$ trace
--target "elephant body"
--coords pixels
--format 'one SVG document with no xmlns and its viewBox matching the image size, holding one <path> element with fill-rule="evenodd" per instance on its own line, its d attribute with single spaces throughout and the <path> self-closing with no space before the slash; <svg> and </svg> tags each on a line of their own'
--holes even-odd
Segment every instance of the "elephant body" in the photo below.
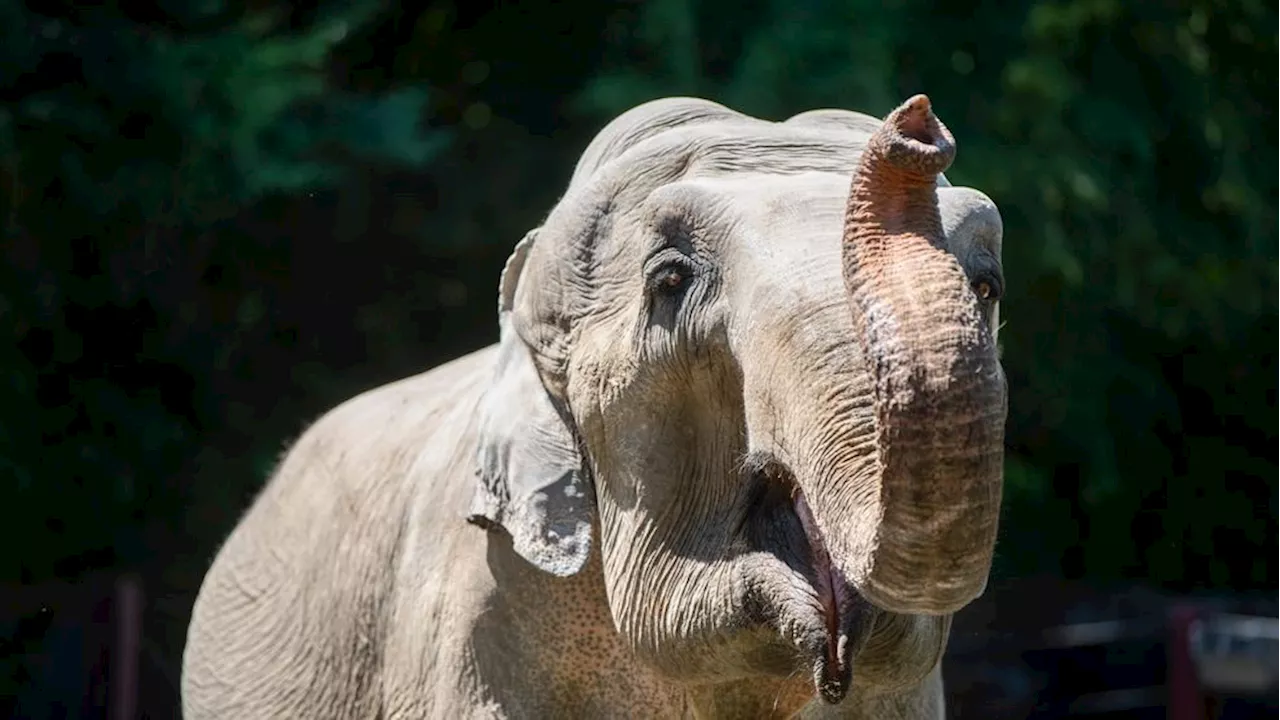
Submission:
<svg viewBox="0 0 1280 720">
<path fill-rule="evenodd" d="M 877 182 L 876 157 L 899 168 L 902 138 L 948 151 L 950 136 L 915 99 L 884 121 L 845 111 L 817 111 L 778 124 L 752 119 L 704 100 L 677 98 L 647 103 L 617 118 L 587 148 L 563 198 L 544 223 L 518 244 L 499 284 L 500 343 L 354 398 L 327 413 L 298 439 L 215 558 L 194 607 L 183 663 L 183 711 L 186 718 L 848 717 L 899 720 L 943 717 L 940 661 L 952 615 L 985 585 L 999 500 L 998 447 L 1004 414 L 1003 377 L 994 354 L 1000 227 L 995 207 L 980 193 L 950 187 L 939 173 L 950 160 L 912 157 L 911 173 Z M 906 298 L 899 243 L 935 287 L 923 304 Z M 914 338 L 929 301 L 960 307 L 939 331 Z M 923 227 L 877 214 L 936 193 L 944 199 L 920 210 Z M 909 441 L 949 449 L 937 459 L 893 452 Z M 874 191 L 895 181 L 904 185 L 882 199 Z"/>
<path fill-rule="evenodd" d="M 565 579 L 528 569 L 501 536 L 491 537 L 464 523 L 474 490 L 474 442 L 478 403 L 492 378 L 497 349 L 490 346 L 425 373 L 365 393 L 335 408 L 302 435 L 221 552 L 203 587 L 193 615 L 182 677 L 185 718 L 353 718 L 610 716 L 614 701 L 595 697 L 597 687 L 628 689 L 642 717 L 645 703 L 661 699 L 640 682 L 611 631 L 599 581 L 592 583 L 589 572 Z"/>
</svg>

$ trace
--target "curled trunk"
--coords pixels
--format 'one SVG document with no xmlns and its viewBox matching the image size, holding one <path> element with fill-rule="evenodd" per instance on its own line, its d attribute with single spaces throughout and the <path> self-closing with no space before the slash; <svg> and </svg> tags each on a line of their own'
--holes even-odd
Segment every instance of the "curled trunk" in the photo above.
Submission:
<svg viewBox="0 0 1280 720">
<path fill-rule="evenodd" d="M 893 112 L 870 141 L 852 182 L 843 241 L 843 269 L 855 326 L 867 355 L 875 408 L 878 481 L 873 492 L 832 489 L 831 505 L 872 503 L 879 520 L 864 528 L 824 528 L 837 554 L 849 558 L 847 574 L 859 592 L 874 604 L 895 612 L 942 614 L 953 612 L 983 592 L 994 547 L 1001 494 L 1006 388 L 992 335 L 963 269 L 947 250 L 937 202 L 936 179 L 952 162 L 956 150 L 951 135 L 933 114 L 927 97 L 918 94 Z"/>
</svg>

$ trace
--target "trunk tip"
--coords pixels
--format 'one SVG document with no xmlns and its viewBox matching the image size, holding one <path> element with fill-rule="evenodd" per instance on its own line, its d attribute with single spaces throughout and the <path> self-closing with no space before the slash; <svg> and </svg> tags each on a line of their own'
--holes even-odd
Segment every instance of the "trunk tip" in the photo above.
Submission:
<svg viewBox="0 0 1280 720">
<path fill-rule="evenodd" d="M 950 132 L 934 113 L 928 95 L 918 94 L 907 100 L 887 116 L 881 128 L 873 138 L 873 143 L 880 146 L 886 159 L 893 165 L 903 170 L 930 176 L 935 176 L 945 171 L 955 158 L 955 140 Z"/>
<path fill-rule="evenodd" d="M 929 121 L 933 115 L 931 103 L 927 95 L 917 94 L 906 101 L 898 108 L 894 112 L 891 117 L 895 118 L 898 130 L 906 137 L 932 146 L 934 136 Z"/>
</svg>

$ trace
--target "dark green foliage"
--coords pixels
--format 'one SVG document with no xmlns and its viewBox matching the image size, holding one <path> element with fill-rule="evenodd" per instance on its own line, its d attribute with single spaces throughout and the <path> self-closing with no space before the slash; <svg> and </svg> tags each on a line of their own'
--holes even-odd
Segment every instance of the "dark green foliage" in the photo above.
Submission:
<svg viewBox="0 0 1280 720">
<path fill-rule="evenodd" d="M 287 242 L 257 247 L 226 231 L 224 224 L 250 209 L 271 214 L 278 197 L 334 188 L 354 168 L 379 163 L 413 167 L 436 155 L 443 135 L 423 128 L 427 99 L 422 87 L 410 85 L 377 95 L 347 92 L 326 79 L 333 52 L 374 6 L 366 4 L 291 28 L 269 14 L 235 11 L 212 2 L 167 25 L 143 24 L 108 10 L 66 10 L 56 17 L 37 14 L 15 2 L 0 2 L 0 84 L 7 102 L 0 109 L 0 178 L 5 231 L 0 286 L 0 481 L 5 498 L 0 523 L 17 537 L 40 538 L 40 553 L 3 553 L 0 578 L 65 574 L 113 560 L 136 562 L 146 554 L 147 518 L 179 508 L 186 489 L 176 476 L 224 417 L 215 390 L 204 381 L 236 362 L 246 343 L 255 354 L 268 339 L 263 321 L 271 284 L 253 280 L 253 273 L 278 276 L 290 253 Z"/>
</svg>

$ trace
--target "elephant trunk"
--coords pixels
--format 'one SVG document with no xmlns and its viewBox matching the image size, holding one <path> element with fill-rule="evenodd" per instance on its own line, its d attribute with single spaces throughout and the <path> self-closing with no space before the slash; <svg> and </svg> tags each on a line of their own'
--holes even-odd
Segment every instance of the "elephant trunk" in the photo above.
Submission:
<svg viewBox="0 0 1280 720">
<path fill-rule="evenodd" d="M 842 262 L 856 336 L 865 353 L 876 429 L 875 456 L 868 484 L 825 483 L 809 501 L 833 555 L 860 594 L 873 604 L 891 612 L 937 615 L 955 612 L 984 591 L 993 554 L 1001 495 L 1006 389 L 993 338 L 977 298 L 956 258 L 946 250 L 936 191 L 937 179 L 955 157 L 954 141 L 923 95 L 916 95 L 890 114 L 869 142 L 853 178 L 845 221 Z M 851 505 L 861 505 L 862 516 L 871 504 L 872 528 L 837 524 Z"/>
</svg>

